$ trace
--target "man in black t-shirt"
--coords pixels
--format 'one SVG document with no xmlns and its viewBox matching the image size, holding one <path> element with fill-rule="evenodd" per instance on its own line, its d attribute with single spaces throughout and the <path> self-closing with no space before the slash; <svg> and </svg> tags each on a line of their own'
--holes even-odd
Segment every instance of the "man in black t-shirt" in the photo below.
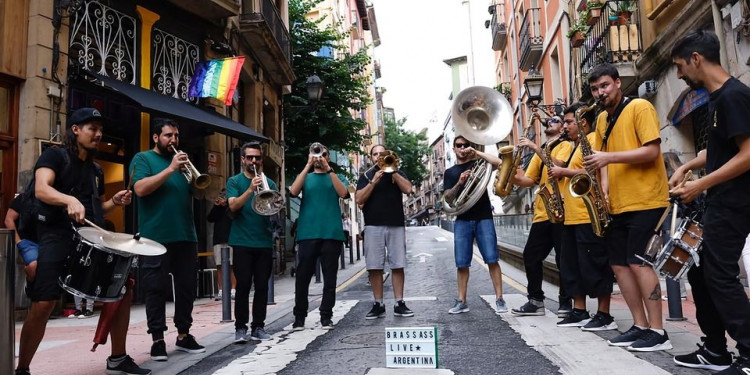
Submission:
<svg viewBox="0 0 750 375">
<path fill-rule="evenodd" d="M 104 180 L 100 168 L 92 161 L 102 136 L 103 119 L 98 110 L 91 108 L 81 108 L 70 114 L 63 147 L 46 149 L 35 165 L 35 196 L 42 204 L 37 230 L 39 241 L 39 255 L 35 281 L 29 286 L 29 296 L 32 302 L 21 332 L 18 362 L 16 374 L 30 374 L 29 366 L 44 335 L 46 324 L 62 291 L 57 279 L 66 272 L 66 258 L 75 245 L 73 238 L 74 232 L 71 221 L 77 224 L 83 223 L 85 218 L 103 226 L 103 214 L 118 206 L 130 204 L 132 197 L 130 190 L 121 190 L 109 199 L 104 199 Z M 122 300 L 123 307 L 116 311 L 111 331 L 112 344 L 111 355 L 107 360 L 107 371 L 112 373 L 151 374 L 150 370 L 139 368 L 126 353 L 126 341 L 131 301 L 126 298 Z"/>
<path fill-rule="evenodd" d="M 384 145 L 375 145 L 370 149 L 371 159 L 376 166 L 360 176 L 357 184 L 356 197 L 357 204 L 361 205 L 364 217 L 366 235 L 364 241 L 366 267 L 368 271 L 370 283 L 375 301 L 370 312 L 366 315 L 366 319 L 377 319 L 385 316 L 385 307 L 383 301 L 383 273 L 386 255 L 393 275 L 392 280 L 394 296 L 396 303 L 394 307 L 394 316 L 409 317 L 414 315 L 403 300 L 403 292 L 405 276 L 404 271 L 406 264 L 406 248 L 403 203 L 402 195 L 411 193 L 412 185 L 405 173 L 398 171 L 388 173 L 378 167 L 377 163 L 382 154 L 386 151 Z"/>
<path fill-rule="evenodd" d="M 454 227 L 454 251 L 457 270 L 458 290 L 458 297 L 453 306 L 448 312 L 452 314 L 464 313 L 469 311 L 466 295 L 469 277 L 469 269 L 473 255 L 473 245 L 475 238 L 483 260 L 488 266 L 496 297 L 495 310 L 497 314 L 508 312 L 507 306 L 503 298 L 502 283 L 502 274 L 499 262 L 499 253 L 497 249 L 497 239 L 492 214 L 491 205 L 488 194 L 484 185 L 484 191 L 478 201 L 465 212 L 457 216 Z M 454 151 L 457 157 L 457 164 L 446 170 L 444 174 L 444 200 L 452 203 L 460 193 L 469 177 L 478 157 L 496 167 L 502 162 L 499 158 L 474 149 L 465 137 L 457 135 L 453 141 Z"/>
<path fill-rule="evenodd" d="M 677 42 L 671 53 L 672 60 L 677 69 L 677 76 L 694 89 L 706 88 L 711 96 L 708 104 L 709 122 L 707 150 L 676 170 L 670 181 L 672 195 L 679 196 L 683 202 L 691 202 L 707 189 L 706 206 L 703 216 L 703 247 L 700 253 L 700 267 L 694 267 L 688 272 L 696 307 L 696 318 L 705 336 L 705 346 L 700 346 L 698 351 L 673 358 L 676 363 L 687 367 L 721 370 L 718 374 L 750 374 L 750 303 L 738 278 L 740 271 L 738 262 L 750 229 L 750 196 L 747 192 L 750 178 L 750 89 L 723 69 L 719 57 L 719 40 L 712 32 L 698 31 L 687 35 Z M 677 187 L 687 171 L 704 167 L 707 171 L 704 177 Z M 736 342 L 739 355 L 734 362 L 726 347 L 725 329 Z"/>
</svg>

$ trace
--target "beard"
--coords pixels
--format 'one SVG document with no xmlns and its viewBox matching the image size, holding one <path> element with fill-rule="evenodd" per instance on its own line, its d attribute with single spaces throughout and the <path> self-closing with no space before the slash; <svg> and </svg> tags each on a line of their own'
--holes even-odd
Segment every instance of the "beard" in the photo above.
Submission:
<svg viewBox="0 0 750 375">
<path fill-rule="evenodd" d="M 263 172 L 260 166 L 253 164 L 246 164 L 245 167 L 246 171 L 254 175 L 256 174 L 255 172 L 257 168 L 258 174 Z"/>
<path fill-rule="evenodd" d="M 683 81 L 692 89 L 694 90 L 698 90 L 704 87 L 705 86 L 701 83 L 696 82 L 686 77 L 683 77 Z"/>
<path fill-rule="evenodd" d="M 172 149 L 166 144 L 156 143 L 157 148 L 162 155 L 169 155 L 173 153 Z"/>
</svg>

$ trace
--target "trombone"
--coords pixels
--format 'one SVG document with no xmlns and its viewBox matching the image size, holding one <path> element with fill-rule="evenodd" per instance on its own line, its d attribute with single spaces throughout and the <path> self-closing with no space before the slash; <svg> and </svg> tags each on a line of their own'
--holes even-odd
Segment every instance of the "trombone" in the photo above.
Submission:
<svg viewBox="0 0 750 375">
<path fill-rule="evenodd" d="M 201 174 L 189 159 L 188 159 L 186 164 L 184 166 L 185 168 L 181 171 L 186 180 L 196 188 L 200 190 L 206 189 L 211 183 L 211 176 L 207 174 Z M 169 145 L 176 155 L 181 151 L 177 150 L 174 145 Z"/>
</svg>

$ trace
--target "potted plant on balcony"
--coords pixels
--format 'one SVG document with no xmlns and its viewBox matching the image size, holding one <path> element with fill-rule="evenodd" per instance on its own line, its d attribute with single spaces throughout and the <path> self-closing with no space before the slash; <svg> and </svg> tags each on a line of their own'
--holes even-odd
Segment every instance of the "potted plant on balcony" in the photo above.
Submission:
<svg viewBox="0 0 750 375">
<path fill-rule="evenodd" d="M 636 11 L 638 5 L 636 0 L 623 0 L 618 2 L 617 7 L 618 21 L 619 25 L 626 25 L 630 20 L 632 13 Z"/>
<path fill-rule="evenodd" d="M 586 24 L 590 26 L 594 25 L 599 19 L 601 17 L 602 9 L 605 3 L 602 1 L 593 0 L 589 0 L 586 5 L 587 16 L 586 19 Z"/>
<path fill-rule="evenodd" d="M 567 34 L 567 36 L 571 41 L 571 43 L 574 48 L 579 47 L 583 44 L 588 30 L 588 27 L 583 19 L 579 17 L 579 21 L 572 25 L 570 29 Z"/>
<path fill-rule="evenodd" d="M 504 83 L 499 83 L 496 87 L 495 85 L 495 90 L 499 92 L 505 96 L 508 101 L 512 100 L 511 99 L 511 86 L 509 82 L 502 82 Z"/>
</svg>

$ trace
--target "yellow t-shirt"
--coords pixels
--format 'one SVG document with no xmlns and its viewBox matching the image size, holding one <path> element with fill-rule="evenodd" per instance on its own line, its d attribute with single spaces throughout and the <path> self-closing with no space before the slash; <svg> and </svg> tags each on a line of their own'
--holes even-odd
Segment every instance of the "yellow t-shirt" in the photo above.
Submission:
<svg viewBox="0 0 750 375">
<path fill-rule="evenodd" d="M 569 185 L 570 185 L 570 178 L 565 178 L 562 182 L 562 192 L 564 201 L 565 219 L 564 224 L 567 225 L 586 224 L 591 222 L 589 215 L 582 198 L 574 198 L 570 193 Z M 575 151 L 567 168 L 574 169 L 584 169 L 582 152 L 580 146 L 575 149 Z M 592 132 L 586 136 L 593 149 L 598 149 L 598 145 L 596 142 L 596 135 Z"/>
<path fill-rule="evenodd" d="M 535 153 L 530 162 L 525 174 L 525 176 L 535 181 L 540 187 L 548 181 L 548 176 L 546 167 L 539 156 Z M 534 223 L 549 220 L 543 201 L 538 194 L 537 195 L 534 201 L 534 215 L 532 221 Z M 567 161 L 573 148 L 571 142 L 563 142 L 554 148 L 551 154 L 553 158 Z M 561 181 L 558 181 L 558 187 L 562 188 Z"/>
<path fill-rule="evenodd" d="M 666 169 L 660 152 L 658 156 L 654 161 L 640 164 L 611 164 L 607 166 L 610 208 L 612 214 L 668 207 L 668 190 Z M 603 151 L 609 152 L 628 151 L 636 149 L 647 143 L 660 138 L 659 121 L 656 111 L 652 104 L 645 100 L 636 98 L 624 108 L 612 130 L 606 147 Z M 597 144 L 601 144 L 607 127 L 607 112 L 602 112 L 597 119 L 596 133 L 597 137 Z"/>
</svg>

